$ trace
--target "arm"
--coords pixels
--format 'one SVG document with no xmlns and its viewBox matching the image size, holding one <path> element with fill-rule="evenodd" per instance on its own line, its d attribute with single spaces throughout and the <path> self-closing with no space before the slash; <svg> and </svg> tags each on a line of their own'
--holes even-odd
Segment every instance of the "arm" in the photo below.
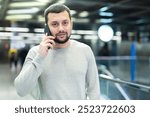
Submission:
<svg viewBox="0 0 150 117">
<path fill-rule="evenodd" d="M 100 99 L 100 87 L 98 73 L 97 66 L 96 64 L 94 55 L 91 49 L 90 50 L 89 52 L 88 50 L 88 65 L 86 79 L 87 93 L 87 94 L 90 100 L 91 99 L 95 99 L 93 100 L 97 99 Z"/>
<path fill-rule="evenodd" d="M 29 52 L 27 56 L 23 67 L 20 73 L 19 74 L 16 78 L 14 84 L 15 82 L 15 85 L 17 92 L 20 96 L 24 96 L 32 91 L 37 84 L 38 80 L 39 77 L 42 71 L 42 64 L 44 57 L 39 54 L 38 54 L 37 50 L 38 52 L 38 48 L 37 46 L 33 48 L 29 51 Z"/>
<path fill-rule="evenodd" d="M 18 93 L 20 96 L 24 96 L 29 93 L 35 88 L 38 86 L 38 79 L 40 76 L 42 72 L 42 68 L 44 59 L 47 55 L 48 53 L 48 48 L 53 48 L 54 43 L 55 44 L 53 40 L 55 38 L 51 36 L 47 36 L 45 35 L 42 40 L 39 46 L 36 46 L 32 48 L 29 52 L 27 56 L 23 67 L 21 71 L 15 80 L 15 82 L 14 83 Z"/>
</svg>

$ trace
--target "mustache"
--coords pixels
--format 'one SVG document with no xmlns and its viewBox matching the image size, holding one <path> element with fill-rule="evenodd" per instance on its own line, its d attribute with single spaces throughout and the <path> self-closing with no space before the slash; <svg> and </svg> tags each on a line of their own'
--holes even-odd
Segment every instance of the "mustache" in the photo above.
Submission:
<svg viewBox="0 0 150 117">
<path fill-rule="evenodd" d="M 63 34 L 67 35 L 67 32 L 60 32 L 56 34 L 56 38 L 58 36 L 65 35 Z"/>
</svg>

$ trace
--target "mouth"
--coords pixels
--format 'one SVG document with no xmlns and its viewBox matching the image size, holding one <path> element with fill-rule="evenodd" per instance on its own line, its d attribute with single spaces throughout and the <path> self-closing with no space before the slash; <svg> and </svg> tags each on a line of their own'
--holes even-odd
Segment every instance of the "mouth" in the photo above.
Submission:
<svg viewBox="0 0 150 117">
<path fill-rule="evenodd" d="M 67 35 L 69 34 L 65 32 L 61 32 L 57 34 L 56 33 L 56 37 L 54 41 L 57 43 L 62 44 L 66 43 L 69 39 L 70 36 Z"/>
<path fill-rule="evenodd" d="M 66 37 L 66 33 L 60 33 L 55 36 L 58 38 L 65 38 Z"/>
</svg>

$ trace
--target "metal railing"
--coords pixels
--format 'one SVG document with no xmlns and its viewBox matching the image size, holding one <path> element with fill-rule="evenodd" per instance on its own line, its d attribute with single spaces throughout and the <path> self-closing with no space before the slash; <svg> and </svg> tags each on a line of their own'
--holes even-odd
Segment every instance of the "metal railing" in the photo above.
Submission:
<svg viewBox="0 0 150 117">
<path fill-rule="evenodd" d="M 100 65 L 98 68 L 98 69 L 100 72 L 99 76 L 100 80 L 100 81 L 104 81 L 99 83 L 103 83 L 103 86 L 102 84 L 101 89 L 104 90 L 104 89 L 106 90 L 101 92 L 105 93 L 103 95 L 107 96 L 108 99 L 111 99 L 111 97 L 117 96 L 119 97 L 113 99 L 123 99 L 127 100 L 136 99 L 150 99 L 150 86 L 148 86 L 140 84 L 134 82 L 130 82 L 114 77 L 112 73 L 103 65 Z M 105 81 L 105 84 L 104 82 Z"/>
<path fill-rule="evenodd" d="M 115 78 L 115 79 L 110 77 L 110 76 L 103 74 L 101 74 L 99 75 L 100 79 L 108 80 L 114 82 L 114 83 L 125 84 L 129 86 L 133 86 L 135 88 L 139 89 L 143 91 L 149 92 L 150 94 L 150 86 L 147 86 L 140 84 L 130 82 L 121 80 L 117 78 Z"/>
</svg>

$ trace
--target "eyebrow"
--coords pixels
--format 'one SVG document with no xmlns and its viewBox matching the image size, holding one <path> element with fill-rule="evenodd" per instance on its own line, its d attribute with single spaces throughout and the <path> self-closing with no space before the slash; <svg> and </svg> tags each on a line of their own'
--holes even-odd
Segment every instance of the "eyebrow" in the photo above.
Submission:
<svg viewBox="0 0 150 117">
<path fill-rule="evenodd" d="M 67 19 L 63 20 L 61 21 L 70 21 Z M 60 22 L 58 21 L 51 21 L 54 22 Z"/>
</svg>

